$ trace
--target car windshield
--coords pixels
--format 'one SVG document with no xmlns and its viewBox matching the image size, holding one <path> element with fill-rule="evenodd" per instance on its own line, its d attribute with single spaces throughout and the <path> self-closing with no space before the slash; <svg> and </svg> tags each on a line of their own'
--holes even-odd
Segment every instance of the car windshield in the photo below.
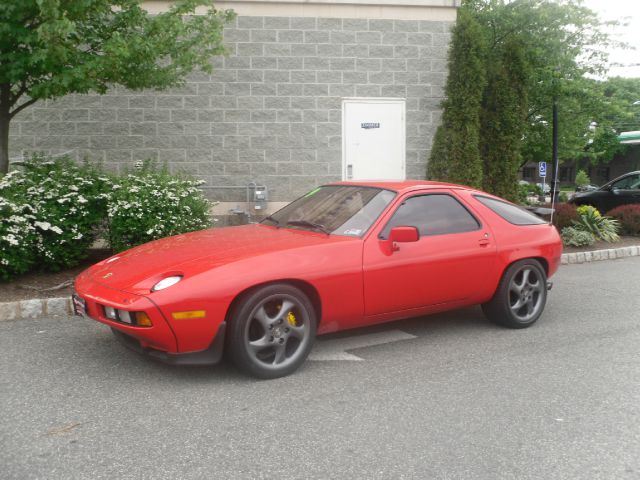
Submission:
<svg viewBox="0 0 640 480">
<path fill-rule="evenodd" d="M 395 192 L 378 188 L 348 185 L 334 185 L 320 187 L 313 190 L 265 219 L 262 223 L 281 227 L 301 229 L 323 232 L 329 234 L 362 237 L 371 226 L 395 196 Z"/>
</svg>

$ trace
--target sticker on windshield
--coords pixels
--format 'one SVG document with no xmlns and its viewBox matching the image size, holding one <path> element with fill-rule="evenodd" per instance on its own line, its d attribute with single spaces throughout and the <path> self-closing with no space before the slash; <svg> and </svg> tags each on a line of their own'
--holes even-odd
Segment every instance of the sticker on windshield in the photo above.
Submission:
<svg viewBox="0 0 640 480">
<path fill-rule="evenodd" d="M 352 228 L 350 229 L 348 229 L 343 232 L 344 235 L 356 236 L 360 236 L 362 232 L 362 229 L 358 229 Z"/>
<path fill-rule="evenodd" d="M 306 198 L 311 196 L 318 192 L 321 188 L 322 187 L 319 187 L 315 189 L 306 194 L 305 197 Z"/>
</svg>

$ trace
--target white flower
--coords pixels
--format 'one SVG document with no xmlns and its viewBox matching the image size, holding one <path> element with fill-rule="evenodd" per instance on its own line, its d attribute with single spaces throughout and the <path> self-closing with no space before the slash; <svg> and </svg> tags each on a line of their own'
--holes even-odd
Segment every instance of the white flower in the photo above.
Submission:
<svg viewBox="0 0 640 480">
<path fill-rule="evenodd" d="M 155 228 L 152 228 L 146 231 L 147 236 L 148 235 L 151 235 L 153 233 L 154 229 Z"/>
<path fill-rule="evenodd" d="M 62 234 L 62 230 L 58 227 L 57 226 L 53 226 L 49 229 L 52 231 L 58 234 Z"/>
<path fill-rule="evenodd" d="M 41 222 L 37 221 L 33 223 L 35 226 L 40 228 L 45 231 L 50 229 L 51 228 L 51 224 L 47 222 Z"/>
</svg>

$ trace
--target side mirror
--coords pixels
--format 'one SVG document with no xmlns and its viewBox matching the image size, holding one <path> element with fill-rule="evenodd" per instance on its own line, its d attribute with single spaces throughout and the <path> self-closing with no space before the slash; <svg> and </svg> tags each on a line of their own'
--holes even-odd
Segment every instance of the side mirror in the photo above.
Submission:
<svg viewBox="0 0 640 480">
<path fill-rule="evenodd" d="M 392 242 L 405 243 L 411 242 L 415 242 L 419 240 L 419 233 L 417 228 L 412 226 L 399 226 L 391 229 L 389 236 L 389 240 Z"/>
<path fill-rule="evenodd" d="M 419 240 L 419 233 L 417 227 L 405 226 L 393 227 L 388 235 L 388 239 L 380 241 L 380 246 L 385 255 L 389 256 L 393 254 L 393 252 L 397 251 L 401 248 L 396 244 L 401 243 L 415 242 Z"/>
</svg>

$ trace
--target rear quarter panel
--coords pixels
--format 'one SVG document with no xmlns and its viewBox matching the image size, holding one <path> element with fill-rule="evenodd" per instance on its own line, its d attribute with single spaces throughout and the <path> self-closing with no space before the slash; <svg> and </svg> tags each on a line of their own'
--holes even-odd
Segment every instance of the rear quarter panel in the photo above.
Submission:
<svg viewBox="0 0 640 480">
<path fill-rule="evenodd" d="M 484 217 L 491 223 L 497 245 L 497 256 L 499 273 L 494 290 L 497 286 L 502 274 L 507 267 L 516 261 L 529 258 L 537 258 L 542 260 L 547 272 L 547 276 L 551 277 L 557 270 L 560 264 L 562 252 L 562 242 L 555 226 L 547 224 L 527 225 L 516 225 L 512 224 L 475 199 L 472 199 L 474 208 L 481 212 Z"/>
</svg>

